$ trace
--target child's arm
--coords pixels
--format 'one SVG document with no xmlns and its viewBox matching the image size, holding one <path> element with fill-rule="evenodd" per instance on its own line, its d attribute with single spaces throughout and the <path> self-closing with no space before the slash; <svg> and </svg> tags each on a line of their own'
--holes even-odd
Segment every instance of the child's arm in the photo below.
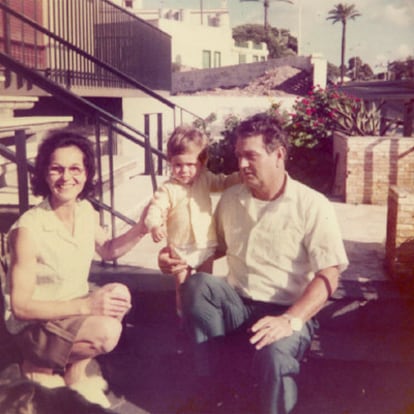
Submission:
<svg viewBox="0 0 414 414">
<path fill-rule="evenodd" d="M 230 187 L 237 184 L 241 183 L 241 179 L 238 171 L 228 175 L 222 173 L 218 174 L 215 174 L 210 171 L 206 171 L 206 173 L 209 183 L 210 192 L 221 192 Z"/>
<path fill-rule="evenodd" d="M 165 239 L 166 235 L 165 226 L 155 226 L 151 228 L 151 233 L 153 241 L 157 243 Z"/>
<path fill-rule="evenodd" d="M 165 222 L 166 217 L 169 210 L 171 206 L 170 198 L 168 190 L 166 186 L 162 186 L 155 192 L 149 206 L 147 214 L 145 220 L 145 224 L 151 233 L 154 242 L 158 242 L 166 237 Z"/>
</svg>

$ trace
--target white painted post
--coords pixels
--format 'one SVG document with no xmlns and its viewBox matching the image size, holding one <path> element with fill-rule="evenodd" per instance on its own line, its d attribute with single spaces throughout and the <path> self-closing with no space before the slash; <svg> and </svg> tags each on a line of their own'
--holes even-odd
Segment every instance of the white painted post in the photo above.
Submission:
<svg viewBox="0 0 414 414">
<path fill-rule="evenodd" d="M 327 60 L 320 54 L 312 54 L 311 59 L 311 63 L 313 66 L 313 86 L 318 86 L 322 88 L 323 90 L 326 86 L 327 82 Z"/>
</svg>

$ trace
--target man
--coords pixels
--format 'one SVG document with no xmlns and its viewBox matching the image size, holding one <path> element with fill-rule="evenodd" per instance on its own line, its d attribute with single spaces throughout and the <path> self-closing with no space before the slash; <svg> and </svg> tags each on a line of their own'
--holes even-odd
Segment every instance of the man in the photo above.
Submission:
<svg viewBox="0 0 414 414">
<path fill-rule="evenodd" d="M 216 222 L 220 253 L 227 256 L 229 272 L 226 279 L 203 273 L 193 274 L 182 287 L 184 317 L 196 344 L 212 342 L 212 338 L 227 336 L 236 331 L 249 332 L 246 341 L 253 350 L 253 371 L 258 381 L 261 413 L 278 414 L 291 412 L 297 400 L 297 392 L 294 377 L 299 371 L 299 363 L 310 343 L 314 327 L 313 318 L 336 288 L 340 273 L 347 265 L 347 259 L 333 207 L 323 195 L 290 178 L 285 169 L 288 145 L 286 136 L 278 119 L 264 114 L 258 114 L 240 123 L 236 131 L 236 151 L 242 183 L 225 191 L 217 207 Z M 168 257 L 166 251 L 159 258 L 160 268 L 166 272 L 174 272 L 186 264 Z M 196 365 L 201 374 L 211 374 L 214 366 L 200 354 Z"/>
</svg>

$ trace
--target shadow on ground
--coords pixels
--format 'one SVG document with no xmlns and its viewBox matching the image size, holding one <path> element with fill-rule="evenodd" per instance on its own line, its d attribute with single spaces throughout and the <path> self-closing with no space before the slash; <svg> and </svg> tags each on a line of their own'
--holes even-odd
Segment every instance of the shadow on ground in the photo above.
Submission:
<svg viewBox="0 0 414 414">
<path fill-rule="evenodd" d="M 298 379 L 299 389 L 299 402 L 293 414 L 414 414 L 414 308 L 412 300 L 406 300 L 392 284 L 378 281 L 364 284 L 352 281 L 342 285 L 333 298 L 321 312 L 319 316 L 321 327 L 317 338 L 304 362 Z M 92 271 L 91 282 L 102 284 L 116 280 L 126 283 L 133 293 L 133 306 L 125 321 L 125 328 L 118 346 L 113 352 L 98 359 L 102 371 L 110 386 L 113 412 L 120 414 L 174 414 L 197 413 L 224 414 L 254 414 L 258 413 L 257 390 L 246 369 L 228 370 L 235 357 L 240 362 L 244 354 L 234 352 L 234 348 L 221 348 L 223 372 L 228 372 L 216 384 L 220 390 L 210 401 L 210 405 L 201 407 L 189 399 L 193 394 L 195 380 L 191 348 L 175 313 L 174 288 L 173 279 L 153 271 L 135 267 L 121 266 L 116 268 L 100 267 Z M 15 359 L 13 348 L 2 346 L 1 370 Z M 210 396 L 211 390 L 207 387 L 199 391 L 198 397 Z"/>
</svg>

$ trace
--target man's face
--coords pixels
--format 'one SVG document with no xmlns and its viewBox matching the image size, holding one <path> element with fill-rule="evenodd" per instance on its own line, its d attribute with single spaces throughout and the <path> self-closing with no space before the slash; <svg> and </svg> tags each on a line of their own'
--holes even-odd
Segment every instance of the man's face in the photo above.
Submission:
<svg viewBox="0 0 414 414">
<path fill-rule="evenodd" d="M 258 198 L 263 198 L 264 194 L 271 193 L 276 183 L 279 183 L 282 176 L 284 177 L 284 151 L 281 146 L 270 153 L 267 152 L 261 135 L 246 138 L 238 139 L 236 143 L 236 155 L 238 159 L 239 169 L 244 184 L 251 190 L 253 195 Z"/>
</svg>

